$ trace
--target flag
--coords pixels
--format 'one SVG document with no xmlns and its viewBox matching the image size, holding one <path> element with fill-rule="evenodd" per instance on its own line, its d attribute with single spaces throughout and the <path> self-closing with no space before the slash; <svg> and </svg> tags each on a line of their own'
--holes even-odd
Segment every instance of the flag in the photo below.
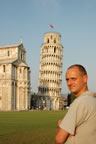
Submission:
<svg viewBox="0 0 96 144">
<path fill-rule="evenodd" d="M 53 25 L 50 24 L 50 26 L 53 30 Z"/>
</svg>

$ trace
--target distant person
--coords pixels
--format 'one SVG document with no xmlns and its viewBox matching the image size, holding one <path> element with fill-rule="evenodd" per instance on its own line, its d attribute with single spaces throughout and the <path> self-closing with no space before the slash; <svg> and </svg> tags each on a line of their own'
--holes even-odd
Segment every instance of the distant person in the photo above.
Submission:
<svg viewBox="0 0 96 144">
<path fill-rule="evenodd" d="M 59 120 L 57 125 L 58 127 L 56 133 L 56 144 L 63 144 L 61 143 L 70 144 L 96 144 L 96 99 L 93 94 L 88 89 L 87 84 L 88 76 L 86 71 L 84 67 L 81 65 L 75 64 L 77 65 L 73 65 L 68 68 L 66 74 L 66 79 L 67 85 L 71 93 L 72 93 L 77 97 L 70 106 L 68 111 L 66 115 L 63 120 Z"/>
</svg>

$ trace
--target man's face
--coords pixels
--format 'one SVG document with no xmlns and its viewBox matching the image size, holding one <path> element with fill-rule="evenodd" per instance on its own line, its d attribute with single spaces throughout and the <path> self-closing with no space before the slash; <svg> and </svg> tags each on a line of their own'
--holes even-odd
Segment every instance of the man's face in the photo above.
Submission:
<svg viewBox="0 0 96 144">
<path fill-rule="evenodd" d="M 83 93 L 86 87 L 87 83 L 87 77 L 88 79 L 87 75 L 82 75 L 78 68 L 76 67 L 72 68 L 71 68 L 67 70 L 66 75 L 66 79 L 67 85 L 70 91 L 71 92 L 75 94 L 77 96 L 78 96 L 82 93 Z"/>
</svg>

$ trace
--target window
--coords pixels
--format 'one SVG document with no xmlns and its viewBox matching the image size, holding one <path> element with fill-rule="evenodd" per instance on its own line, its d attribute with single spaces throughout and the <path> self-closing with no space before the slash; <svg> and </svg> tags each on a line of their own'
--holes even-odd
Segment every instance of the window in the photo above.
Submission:
<svg viewBox="0 0 96 144">
<path fill-rule="evenodd" d="M 48 48 L 46 48 L 46 52 L 48 52 Z"/>
<path fill-rule="evenodd" d="M 56 53 L 56 47 L 54 47 L 54 53 Z"/>
<path fill-rule="evenodd" d="M 52 34 L 51 36 L 51 41 L 52 39 Z"/>
<path fill-rule="evenodd" d="M 10 52 L 8 51 L 7 55 L 10 56 Z"/>
<path fill-rule="evenodd" d="M 56 39 L 54 39 L 54 43 L 56 43 Z"/>
<path fill-rule="evenodd" d="M 47 39 L 47 43 L 49 43 L 49 39 Z"/>
<path fill-rule="evenodd" d="M 20 70 L 20 74 L 22 72 L 20 68 L 19 72 Z"/>
<path fill-rule="evenodd" d="M 5 72 L 5 65 L 3 65 L 3 72 Z"/>
<path fill-rule="evenodd" d="M 21 61 L 22 59 L 22 52 L 21 54 Z"/>
</svg>

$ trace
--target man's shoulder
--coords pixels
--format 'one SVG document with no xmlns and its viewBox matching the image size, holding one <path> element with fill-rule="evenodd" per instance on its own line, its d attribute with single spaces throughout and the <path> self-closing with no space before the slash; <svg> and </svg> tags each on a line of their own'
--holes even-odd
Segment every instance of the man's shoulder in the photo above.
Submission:
<svg viewBox="0 0 96 144">
<path fill-rule="evenodd" d="M 88 91 L 85 92 L 81 95 L 75 99 L 71 105 L 72 106 L 79 106 L 77 105 L 87 103 L 87 101 L 90 101 L 90 99 L 94 99 L 94 94 L 92 92 Z"/>
<path fill-rule="evenodd" d="M 76 100 L 77 102 L 81 101 L 85 99 L 94 98 L 94 94 L 90 91 L 87 91 L 85 92 L 79 96 Z"/>
</svg>

